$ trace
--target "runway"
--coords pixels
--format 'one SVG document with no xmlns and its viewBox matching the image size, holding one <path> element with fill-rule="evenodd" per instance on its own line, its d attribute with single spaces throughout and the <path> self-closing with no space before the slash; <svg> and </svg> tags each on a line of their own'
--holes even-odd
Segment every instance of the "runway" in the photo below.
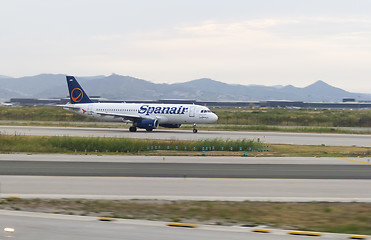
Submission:
<svg viewBox="0 0 371 240">
<path fill-rule="evenodd" d="M 102 156 L 94 155 L 43 154 L 36 154 L 32 155 L 22 154 L 0 154 L 0 175 L 58 176 L 80 176 L 103 177 L 183 177 L 199 178 L 254 178 L 295 179 L 371 179 L 371 164 L 369 158 L 362 158 L 349 159 L 345 158 L 285 157 L 209 157 L 196 156 L 194 157 L 184 156 L 134 156 L 106 155 Z"/>
<path fill-rule="evenodd" d="M 18 175 L 41 176 L 90 176 L 113 177 L 171 177 L 175 178 L 179 177 L 202 178 L 255 178 L 292 179 L 371 179 L 371 165 L 366 166 L 362 165 L 329 165 L 321 164 L 317 165 L 313 164 L 308 165 L 300 164 L 224 164 L 202 163 L 147 163 L 125 162 L 73 162 L 69 161 L 65 162 L 57 161 L 8 161 L 2 160 L 0 163 L 0 175 Z"/>
<path fill-rule="evenodd" d="M 114 156 L 46 154 L 33 155 L 19 154 L 0 154 L 0 172 L 23 170 L 23 176 L 0 175 L 1 197 L 18 196 L 26 198 L 81 198 L 104 199 L 157 199 L 182 200 L 269 201 L 326 201 L 349 202 L 353 201 L 366 202 L 371 202 L 371 166 L 367 159 L 321 158 L 254 158 L 232 157 L 186 157 Z M 152 177 L 160 174 L 166 174 L 166 177 Z M 42 171 L 50 176 L 41 176 Z M 129 172 L 137 177 L 128 177 Z M 119 172 L 122 177 L 116 177 Z M 6 174 L 15 174 L 14 171 Z M 195 178 L 192 174 L 199 175 Z M 60 176 L 62 172 L 66 176 Z"/>
<path fill-rule="evenodd" d="M 113 177 L 51 177 L 29 176 L 0 176 L 1 197 L 17 196 L 23 198 L 37 198 L 60 199 L 60 198 L 125 200 L 138 199 L 181 200 L 229 201 L 272 201 L 295 202 L 328 201 L 333 202 L 371 202 L 371 187 L 370 180 L 362 180 L 296 179 L 247 179 L 171 178 Z"/>
<path fill-rule="evenodd" d="M 190 130 L 169 130 L 157 129 L 152 132 L 140 131 L 132 133 L 125 129 L 97 128 L 56 127 L 25 126 L 0 126 L 0 132 L 3 134 L 15 135 L 14 134 L 26 135 L 49 136 L 72 136 L 95 137 L 107 137 L 130 138 L 155 139 L 186 140 L 215 139 L 258 139 L 266 143 L 281 144 L 315 145 L 324 144 L 330 146 L 371 146 L 371 135 L 343 134 L 327 134 L 305 133 L 264 132 L 250 132 L 228 131 L 204 131 L 200 130 L 196 135 Z"/>
</svg>

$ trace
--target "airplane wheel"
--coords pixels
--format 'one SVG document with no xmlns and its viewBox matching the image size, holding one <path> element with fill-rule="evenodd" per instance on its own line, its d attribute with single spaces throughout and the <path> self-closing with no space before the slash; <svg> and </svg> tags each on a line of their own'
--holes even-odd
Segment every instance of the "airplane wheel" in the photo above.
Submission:
<svg viewBox="0 0 371 240">
<path fill-rule="evenodd" d="M 137 128 L 133 126 L 129 128 L 129 131 L 132 132 L 136 132 L 137 130 Z"/>
<path fill-rule="evenodd" d="M 149 128 L 145 130 L 148 132 L 150 132 L 154 129 L 151 128 Z"/>
<path fill-rule="evenodd" d="M 197 129 L 193 129 L 193 133 L 197 133 L 199 131 Z"/>
</svg>

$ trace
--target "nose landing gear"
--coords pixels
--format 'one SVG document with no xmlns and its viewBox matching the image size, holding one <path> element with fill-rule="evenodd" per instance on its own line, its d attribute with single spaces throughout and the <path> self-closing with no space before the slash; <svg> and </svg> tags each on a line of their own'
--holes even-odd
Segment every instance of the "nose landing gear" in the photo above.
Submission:
<svg viewBox="0 0 371 240">
<path fill-rule="evenodd" d="M 193 126 L 193 133 L 197 133 L 198 131 L 196 128 L 196 123 L 194 123 Z"/>
</svg>

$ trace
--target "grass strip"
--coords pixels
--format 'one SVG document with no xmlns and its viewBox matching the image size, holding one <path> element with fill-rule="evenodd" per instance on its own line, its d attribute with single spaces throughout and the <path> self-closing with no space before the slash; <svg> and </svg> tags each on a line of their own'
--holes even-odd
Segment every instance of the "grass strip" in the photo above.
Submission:
<svg viewBox="0 0 371 240">
<path fill-rule="evenodd" d="M 42 199 L 9 199 L 0 199 L 0 209 L 77 215 L 131 219 L 141 219 L 174 222 L 190 222 L 200 224 L 233 225 L 252 224 L 266 225 L 271 227 L 295 230 L 296 229 L 305 231 L 328 232 L 358 234 L 371 234 L 371 203 L 342 203 L 320 202 L 298 203 L 272 202 L 252 202 L 248 201 L 242 202 L 182 201 L 148 200 L 87 200 L 79 199 L 75 200 L 67 199 L 54 200 Z"/>
<path fill-rule="evenodd" d="M 369 147 L 342 146 L 326 146 L 322 144 L 320 145 L 295 145 L 277 144 L 269 145 L 269 152 L 257 155 L 269 156 L 292 157 L 352 157 L 371 157 L 371 148 Z"/>
<path fill-rule="evenodd" d="M 252 157 L 256 156 L 260 157 L 264 156 L 269 157 L 312 157 L 316 156 L 321 157 L 371 157 L 371 147 L 340 146 L 308 145 L 263 144 L 264 143 L 246 139 L 240 140 L 224 140 L 218 139 L 191 141 L 165 140 L 136 139 L 126 138 L 106 138 L 54 136 L 55 137 L 41 136 L 9 135 L 0 134 L 0 153 L 30 152 L 37 153 L 59 153 L 94 154 L 98 153 L 109 154 L 138 154 L 161 155 L 185 155 L 228 156 L 247 156 Z M 265 150 L 262 153 L 261 149 Z"/>
<path fill-rule="evenodd" d="M 46 136 L 35 136 L 13 135 L 8 135 L 0 134 L 0 152 L 6 153 L 15 152 L 57 153 L 85 152 L 136 153 L 150 152 L 163 150 L 164 151 L 216 151 L 220 150 L 231 151 L 237 151 L 244 150 L 255 151 L 263 149 L 263 143 L 245 139 L 241 140 L 225 140 L 217 139 L 190 141 L 164 140 L 139 139 L 125 138 L 112 138 L 90 137 L 82 137 L 54 136 L 50 137 Z"/>
</svg>

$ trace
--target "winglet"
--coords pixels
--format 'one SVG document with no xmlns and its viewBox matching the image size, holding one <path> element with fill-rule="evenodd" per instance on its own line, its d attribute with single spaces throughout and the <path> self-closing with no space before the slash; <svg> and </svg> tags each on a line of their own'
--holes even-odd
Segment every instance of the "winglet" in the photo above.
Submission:
<svg viewBox="0 0 371 240">
<path fill-rule="evenodd" d="M 70 97 L 71 104 L 91 103 L 93 103 L 85 92 L 77 81 L 74 76 L 66 76 Z"/>
</svg>

